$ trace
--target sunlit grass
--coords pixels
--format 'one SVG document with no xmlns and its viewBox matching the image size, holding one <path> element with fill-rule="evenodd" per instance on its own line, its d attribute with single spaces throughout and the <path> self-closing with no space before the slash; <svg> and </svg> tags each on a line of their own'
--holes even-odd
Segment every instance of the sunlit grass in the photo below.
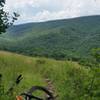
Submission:
<svg viewBox="0 0 100 100">
<path fill-rule="evenodd" d="M 4 89 L 6 90 L 11 86 L 13 82 L 19 74 L 21 74 L 23 75 L 23 79 L 22 81 L 15 90 L 15 95 L 19 95 L 19 94 L 28 90 L 31 86 L 36 85 L 46 86 L 48 84 L 45 82 L 45 78 L 49 78 L 52 81 L 55 88 L 56 94 L 60 95 L 58 97 L 59 100 L 65 100 L 65 98 L 70 98 L 67 100 L 74 100 L 74 97 L 79 96 L 81 96 L 77 93 L 81 91 L 78 88 L 76 93 L 73 86 L 75 80 L 76 83 L 79 79 L 80 85 L 82 87 L 88 84 L 88 81 L 91 76 L 91 73 L 89 68 L 87 68 L 87 69 L 75 62 L 67 61 L 57 61 L 52 59 L 40 58 L 29 57 L 21 55 L 5 52 L 1 51 L 0 54 L 0 72 L 3 76 L 3 78 L 4 84 L 6 88 Z M 79 100 L 78 98 L 77 100 Z"/>
</svg>

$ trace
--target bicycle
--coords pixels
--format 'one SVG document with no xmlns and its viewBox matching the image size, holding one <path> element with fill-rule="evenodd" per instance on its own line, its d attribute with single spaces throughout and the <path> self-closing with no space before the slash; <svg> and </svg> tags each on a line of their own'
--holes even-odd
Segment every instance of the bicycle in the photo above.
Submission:
<svg viewBox="0 0 100 100">
<path fill-rule="evenodd" d="M 52 93 L 45 87 L 41 86 L 35 86 L 31 87 L 28 91 L 29 92 L 23 93 L 22 93 L 18 96 L 16 96 L 16 100 L 55 100 L 56 96 L 55 98 Z M 15 88 L 17 84 L 18 85 L 21 81 L 23 79 L 22 75 L 19 75 L 16 79 L 15 83 L 9 88 L 6 94 L 11 94 L 14 90 L 14 86 Z M 42 98 L 34 95 L 33 96 L 34 92 L 38 91 L 37 90 L 41 91 L 45 93 L 45 99 Z"/>
<path fill-rule="evenodd" d="M 52 93 L 45 88 L 46 87 L 38 86 L 33 86 L 32 89 L 31 87 L 27 93 L 23 93 L 16 97 L 17 99 L 18 100 L 23 100 L 24 97 L 24 100 L 55 100 L 55 98 Z M 35 96 L 32 94 L 36 91 L 38 90 L 42 91 L 46 93 L 46 98 L 44 99 L 40 97 Z"/>
</svg>

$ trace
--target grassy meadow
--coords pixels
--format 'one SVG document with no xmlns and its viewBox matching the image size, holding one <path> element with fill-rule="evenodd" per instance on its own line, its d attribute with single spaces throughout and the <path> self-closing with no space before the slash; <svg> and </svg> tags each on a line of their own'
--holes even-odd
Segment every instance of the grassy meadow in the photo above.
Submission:
<svg viewBox="0 0 100 100">
<path fill-rule="evenodd" d="M 95 69 L 96 71 L 96 72 L 92 69 L 87 66 L 82 66 L 77 63 L 78 62 L 66 61 L 59 61 L 51 59 L 41 58 L 37 57 L 37 58 L 20 55 L 7 52 L 0 51 L 0 74 L 4 75 L 3 76 L 3 80 L 4 91 L 8 91 L 6 90 L 11 86 L 18 75 L 21 74 L 23 75 L 23 79 L 19 85 L 15 88 L 14 93 L 13 92 L 14 97 L 19 94 L 26 91 L 31 87 L 35 85 L 43 86 L 47 86 L 47 84 L 45 81 L 46 78 L 50 79 L 52 82 L 54 86 L 55 90 L 55 94 L 59 95 L 58 96 L 57 100 L 99 100 L 100 89 L 99 84 L 100 86 L 100 82 L 98 74 L 100 71 L 100 69 L 99 68 Z M 14 100 L 9 97 L 8 98 L 10 99 L 5 98 L 4 94 L 3 96 L 0 97 L 4 99 L 2 100 Z M 96 76 L 95 78 L 93 77 Z"/>
</svg>

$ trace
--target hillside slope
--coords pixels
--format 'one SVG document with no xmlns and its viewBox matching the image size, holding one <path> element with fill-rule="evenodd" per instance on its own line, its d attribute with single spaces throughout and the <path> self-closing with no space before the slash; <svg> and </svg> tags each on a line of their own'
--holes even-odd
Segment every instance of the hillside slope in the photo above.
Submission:
<svg viewBox="0 0 100 100">
<path fill-rule="evenodd" d="M 41 56 L 51 57 L 56 58 L 78 58 L 83 57 L 89 55 L 89 53 L 92 48 L 96 48 L 100 47 L 100 16 L 86 16 L 88 17 L 83 17 L 71 19 L 67 19 L 61 20 L 52 21 L 36 23 L 30 23 L 21 25 L 17 25 L 12 27 L 8 29 L 7 33 L 1 35 L 0 38 L 0 49 L 5 50 L 11 51 L 28 55 Z"/>
<path fill-rule="evenodd" d="M 99 86 L 100 82 L 99 77 L 96 72 L 96 74 L 89 68 L 81 66 L 75 62 L 65 61 L 58 61 L 50 59 L 40 58 L 34 58 L 11 53 L 0 51 L 0 74 L 4 75 L 3 76 L 3 85 L 5 86 L 5 90 L 7 90 L 12 84 L 18 75 L 21 74 L 23 75 L 23 79 L 21 83 L 15 88 L 14 97 L 19 94 L 26 91 L 32 86 L 35 85 L 47 86 L 46 81 L 45 83 L 45 78 L 49 78 L 53 84 L 55 88 L 56 94 L 58 95 L 58 99 L 56 100 L 67 100 L 65 99 L 72 100 L 85 100 L 87 97 L 87 100 L 99 100 L 99 92 L 100 94 Z M 98 76 L 96 77 L 92 87 L 91 91 L 87 89 L 90 89 L 91 81 L 94 76 L 94 74 Z M 3 97 L 6 99 L 0 99 L 3 100 L 8 100 L 5 96 Z M 10 99 L 9 100 L 14 100 L 10 98 L 12 96 L 9 96 Z M 99 68 L 97 71 L 100 72 Z M 91 93 L 94 95 L 90 95 L 90 93 Z M 0 97 L 1 98 L 1 94 Z"/>
</svg>

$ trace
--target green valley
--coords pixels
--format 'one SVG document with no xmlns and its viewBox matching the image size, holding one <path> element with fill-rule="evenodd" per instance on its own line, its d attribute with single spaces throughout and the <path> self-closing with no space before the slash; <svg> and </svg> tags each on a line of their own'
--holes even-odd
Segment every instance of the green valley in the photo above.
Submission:
<svg viewBox="0 0 100 100">
<path fill-rule="evenodd" d="M 77 60 L 81 58 L 89 57 L 91 49 L 100 47 L 100 16 L 88 16 L 86 17 L 82 17 L 70 19 L 59 20 L 43 22 L 33 23 L 24 24 L 20 25 L 16 25 L 9 28 L 6 33 L 0 35 L 0 49 L 3 50 L 20 53 L 21 54 L 33 56 L 39 56 L 52 58 L 59 59 L 70 59 Z"/>
</svg>

